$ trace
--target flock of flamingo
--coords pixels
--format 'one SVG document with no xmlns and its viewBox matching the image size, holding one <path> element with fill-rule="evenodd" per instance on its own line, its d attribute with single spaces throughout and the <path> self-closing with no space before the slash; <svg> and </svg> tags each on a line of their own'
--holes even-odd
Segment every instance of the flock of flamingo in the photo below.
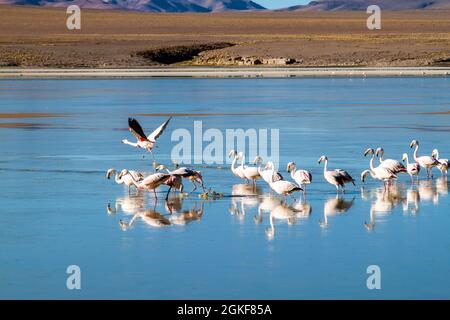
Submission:
<svg viewBox="0 0 450 320">
<path fill-rule="evenodd" d="M 368 169 L 361 172 L 361 181 L 364 182 L 369 174 L 374 179 L 382 181 L 386 189 L 402 173 L 408 174 L 411 178 L 411 183 L 414 184 L 414 176 L 418 178 L 421 168 L 425 169 L 428 179 L 433 177 L 432 169 L 436 167 L 444 176 L 448 174 L 449 160 L 440 158 L 438 149 L 434 149 L 431 155 L 418 156 L 419 141 L 413 140 L 410 144 L 410 148 L 415 148 L 413 155 L 414 162 L 410 162 L 407 152 L 403 154 L 402 161 L 406 164 L 394 159 L 384 159 L 384 148 L 369 148 L 365 150 L 364 156 L 371 155 Z M 302 192 L 306 195 L 306 186 L 312 183 L 312 175 L 308 170 L 298 169 L 295 162 L 288 162 L 286 169 L 294 182 L 285 179 L 281 173 L 275 170 L 274 162 L 268 161 L 263 168 L 263 160 L 259 155 L 254 159 L 253 166 L 245 164 L 245 155 L 232 149 L 228 155 L 232 158 L 231 171 L 237 177 L 244 180 L 247 184 L 251 182 L 256 188 L 256 181 L 260 179 L 266 182 L 270 189 L 279 195 L 290 196 L 295 192 Z M 153 162 L 157 172 L 146 176 L 142 173 L 136 171 L 124 169 L 119 173 L 114 169 L 109 169 L 106 174 L 109 180 L 114 173 L 116 183 L 127 185 L 129 193 L 132 186 L 139 190 L 153 191 L 157 200 L 156 189 L 162 185 L 168 186 L 167 198 L 172 190 L 177 190 L 182 194 L 184 189 L 183 179 L 189 180 L 193 185 L 192 192 L 196 190 L 198 184 L 206 191 L 201 172 L 187 167 L 178 167 L 171 171 L 164 165 Z M 149 151 L 153 155 L 153 150 L 156 146 L 156 140 L 164 131 L 172 118 L 164 122 L 149 135 L 147 136 L 139 123 L 136 119 L 128 118 L 129 131 L 137 138 L 136 144 L 125 139 L 122 143 Z M 319 158 L 318 163 L 324 163 L 324 169 L 323 174 L 325 181 L 334 186 L 338 192 L 345 192 L 345 185 L 349 183 L 355 185 L 355 181 L 347 171 L 340 169 L 328 169 L 328 157 L 324 155 Z M 375 157 L 379 158 L 379 164 L 375 167 Z M 236 164 L 240 159 L 240 165 Z"/>
<path fill-rule="evenodd" d="M 156 189 L 162 185 L 170 187 L 165 198 L 167 199 L 172 189 L 177 190 L 182 193 L 184 189 L 182 179 L 188 179 L 194 186 L 192 192 L 197 189 L 197 182 L 205 190 L 203 179 L 200 171 L 194 170 L 184 167 L 179 167 L 172 171 L 163 165 L 157 165 L 155 170 L 164 170 L 168 173 L 156 172 L 145 177 L 144 174 L 133 170 L 123 169 L 119 174 L 113 167 L 107 171 L 107 177 L 109 180 L 114 173 L 116 184 L 125 184 L 130 192 L 132 185 L 138 190 L 152 190 L 157 200 Z M 171 119 L 170 118 L 153 131 L 150 135 L 147 136 L 139 123 L 136 119 L 128 118 L 129 131 L 136 137 L 137 141 L 136 143 L 131 142 L 126 139 L 122 140 L 122 143 L 130 145 L 136 148 L 144 149 L 150 152 L 154 160 L 153 152 L 153 148 L 156 147 L 156 140 L 165 130 Z"/>
<path fill-rule="evenodd" d="M 435 167 L 439 169 L 442 175 L 447 175 L 449 164 L 449 160 L 439 158 L 439 151 L 434 149 L 431 156 L 418 156 L 419 142 L 414 139 L 410 144 L 410 148 L 416 147 L 413 156 L 415 162 L 409 162 L 408 154 L 404 153 L 402 159 L 405 162 L 406 166 L 397 160 L 391 159 L 384 159 L 384 149 L 380 147 L 375 150 L 372 148 L 365 149 L 364 156 L 371 155 L 368 170 L 364 170 L 361 174 L 361 180 L 363 183 L 369 174 L 374 179 L 383 181 L 385 188 L 395 180 L 397 179 L 400 173 L 406 173 L 410 175 L 412 184 L 414 184 L 414 176 L 418 177 L 422 167 L 427 171 L 427 178 L 432 178 L 432 169 Z M 286 169 L 295 183 L 285 180 L 281 174 L 274 169 L 274 164 L 269 161 L 264 168 L 261 167 L 262 159 L 258 155 L 254 160 L 254 164 L 259 166 L 249 166 L 245 165 L 245 157 L 242 152 L 237 153 L 234 149 L 228 155 L 233 158 L 231 166 L 231 170 L 234 175 L 244 180 L 248 183 L 252 181 L 255 186 L 257 180 L 261 178 L 267 183 L 272 190 L 281 195 L 289 195 L 297 191 L 302 191 L 306 194 L 306 186 L 312 183 L 312 174 L 306 170 L 297 168 L 295 162 L 289 162 Z M 328 170 L 328 157 L 324 155 L 319 158 L 318 163 L 324 162 L 324 179 L 330 184 L 335 186 L 337 191 L 345 191 L 345 184 L 351 183 L 355 186 L 355 181 L 347 171 L 340 169 Z M 379 165 L 375 167 L 375 157 L 379 157 Z M 237 160 L 241 160 L 240 166 L 237 166 Z"/>
<path fill-rule="evenodd" d="M 128 229 L 139 219 L 152 226 L 157 227 L 171 225 L 184 225 L 192 221 L 200 221 L 203 211 L 203 201 L 199 210 L 196 206 L 189 210 L 181 210 L 184 189 L 183 180 L 189 180 L 193 186 L 191 193 L 200 185 L 207 196 L 211 191 L 206 192 L 201 171 L 177 166 L 172 172 L 165 165 L 156 163 L 152 149 L 157 148 L 156 141 L 170 123 L 171 117 L 147 136 L 137 120 L 130 118 L 128 122 L 130 131 L 138 140 L 134 143 L 124 139 L 122 143 L 146 150 L 152 154 L 155 173 L 147 175 L 137 171 L 124 169 L 119 173 L 114 168 L 107 171 L 108 180 L 115 174 L 115 183 L 127 186 L 129 194 L 132 187 L 141 190 L 153 191 L 155 199 L 153 210 L 144 210 L 144 199 L 140 196 L 121 199 L 117 200 L 115 209 L 108 205 L 108 213 L 114 213 L 120 208 L 125 212 L 133 213 L 133 218 L 127 223 L 120 219 L 119 224 L 123 231 Z M 275 234 L 275 220 L 287 220 L 290 225 L 297 219 L 305 219 L 311 215 L 312 207 L 306 200 L 306 187 L 313 182 L 311 173 L 304 169 L 298 169 L 295 162 L 289 162 L 286 167 L 292 181 L 287 180 L 281 173 L 276 170 L 273 162 L 269 161 L 263 165 L 262 157 L 256 156 L 252 165 L 247 165 L 244 153 L 231 150 L 228 155 L 231 160 L 231 173 L 246 183 L 237 184 L 232 187 L 230 213 L 239 217 L 245 216 L 245 205 L 258 205 L 258 214 L 254 218 L 256 224 L 262 223 L 262 212 L 270 211 L 270 226 L 265 232 L 271 240 Z M 364 183 L 368 176 L 383 183 L 383 193 L 375 189 L 376 200 L 372 205 L 370 211 L 370 221 L 364 223 L 365 228 L 372 230 L 375 225 L 375 215 L 383 214 L 392 210 L 398 203 L 402 203 L 405 211 L 412 205 L 412 212 L 417 212 L 419 199 L 432 198 L 435 202 L 435 196 L 430 187 L 422 184 L 433 178 L 432 171 L 435 166 L 441 173 L 446 188 L 449 159 L 440 159 L 438 150 L 434 149 L 431 155 L 419 156 L 419 141 L 413 140 L 408 147 L 414 148 L 413 157 L 414 162 L 410 162 L 408 154 L 404 153 L 401 160 L 385 159 L 383 148 L 369 148 L 364 151 L 364 156 L 370 156 L 369 168 L 361 173 L 361 181 Z M 345 192 L 345 185 L 349 183 L 355 185 L 355 181 L 347 171 L 340 169 L 328 169 L 328 157 L 323 155 L 317 161 L 324 164 L 323 174 L 325 181 L 334 186 L 337 191 L 336 198 L 329 198 L 324 205 L 324 218 L 318 222 L 322 228 L 327 227 L 329 216 L 346 212 L 353 204 L 355 197 L 350 201 L 343 199 L 340 195 Z M 168 188 L 166 196 L 166 209 L 170 214 L 169 219 L 156 211 L 157 188 L 165 184 Z M 417 177 L 418 190 L 408 189 L 406 196 L 402 196 L 400 190 L 394 182 L 401 173 L 410 175 L 412 188 Z M 257 182 L 261 178 L 275 194 L 284 196 L 284 200 L 277 197 L 258 197 L 262 194 Z M 286 198 L 295 192 L 301 192 L 304 196 L 302 201 L 296 201 L 291 205 L 287 205 Z M 418 181 L 421 169 L 426 170 L 427 181 Z M 171 191 L 178 191 L 180 195 L 167 200 Z M 370 197 L 363 187 L 360 194 L 365 199 Z M 174 211 L 181 214 L 173 215 Z M 379 158 L 377 164 L 375 158 Z"/>
</svg>

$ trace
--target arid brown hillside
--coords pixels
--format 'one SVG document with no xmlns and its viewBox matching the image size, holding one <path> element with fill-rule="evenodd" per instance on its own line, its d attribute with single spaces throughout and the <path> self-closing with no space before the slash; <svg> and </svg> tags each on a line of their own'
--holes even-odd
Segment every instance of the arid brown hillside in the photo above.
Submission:
<svg viewBox="0 0 450 320">
<path fill-rule="evenodd" d="M 116 11 L 82 10 L 82 29 L 74 31 L 66 30 L 66 14 L 64 9 L 26 7 L 0 6 L 0 65 L 4 67 L 10 66 L 29 67 L 140 67 L 167 63 L 199 65 L 256 65 L 335 66 L 411 66 L 448 65 L 450 60 L 450 11 L 440 10 L 429 10 L 406 12 L 382 12 L 382 30 L 370 31 L 366 28 L 367 13 L 361 12 L 252 12 L 201 14 L 160 14 Z M 183 59 L 178 59 L 178 53 L 183 54 Z M 156 62 L 152 57 L 158 57 Z"/>
</svg>

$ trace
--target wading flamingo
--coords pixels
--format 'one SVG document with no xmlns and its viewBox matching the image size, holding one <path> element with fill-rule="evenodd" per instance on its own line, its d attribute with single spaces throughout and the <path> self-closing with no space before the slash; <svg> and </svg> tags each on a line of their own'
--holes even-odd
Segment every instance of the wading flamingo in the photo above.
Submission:
<svg viewBox="0 0 450 320">
<path fill-rule="evenodd" d="M 394 171 L 388 168 L 381 165 L 377 166 L 379 167 L 374 167 L 374 160 L 375 154 L 374 149 L 370 148 L 369 148 L 364 151 L 364 156 L 371 154 L 372 156 L 370 160 L 370 170 L 365 170 L 361 175 L 361 181 L 364 182 L 366 177 L 370 172 L 371 177 L 373 178 L 381 181 L 384 183 L 384 187 L 386 188 L 390 181 L 394 179 L 397 179 L 397 175 L 394 172 Z"/>
<path fill-rule="evenodd" d="M 325 162 L 324 169 L 324 177 L 327 182 L 335 186 L 337 191 L 339 191 L 339 187 L 341 187 L 343 192 L 345 192 L 344 184 L 348 183 L 352 183 L 354 186 L 355 184 L 355 180 L 351 177 L 349 173 L 342 169 L 328 170 L 328 158 L 324 155 L 319 158 L 318 162 L 319 164 L 324 161 Z"/>
<path fill-rule="evenodd" d="M 126 139 L 122 140 L 122 143 L 130 145 L 137 148 L 141 148 L 146 150 L 150 152 L 154 158 L 152 151 L 156 143 L 156 139 L 163 133 L 168 124 L 171 119 L 170 116 L 168 120 L 167 120 L 156 129 L 148 136 L 146 136 L 141 126 L 137 120 L 133 118 L 128 118 L 128 123 L 130 132 L 137 138 L 137 143 L 132 143 Z"/>
<path fill-rule="evenodd" d="M 404 153 L 402 157 L 402 160 L 406 163 L 407 173 L 410 175 L 411 179 L 411 183 L 414 184 L 414 180 L 413 176 L 418 176 L 420 172 L 420 166 L 419 164 L 415 162 L 411 163 L 409 161 L 408 154 L 406 153 Z"/>
<path fill-rule="evenodd" d="M 303 191 L 303 189 L 297 185 L 289 181 L 284 180 L 280 180 L 276 181 L 274 179 L 275 172 L 273 162 L 268 162 L 268 163 L 271 169 L 271 177 L 269 185 L 277 194 L 287 196 L 285 195 L 290 195 L 294 192 L 299 191 Z"/>
<path fill-rule="evenodd" d="M 243 168 L 243 173 L 246 179 L 253 182 L 253 186 L 256 186 L 256 180 L 260 179 L 261 177 L 259 173 L 258 167 L 242 165 L 245 163 L 245 157 L 243 154 L 242 159 L 241 165 Z"/>
<path fill-rule="evenodd" d="M 144 178 L 143 174 L 139 172 L 131 170 L 128 171 L 130 175 L 119 175 L 119 173 L 113 168 L 112 168 L 108 170 L 106 175 L 107 179 L 110 179 L 113 174 L 115 174 L 115 182 L 118 184 L 125 184 L 128 188 L 128 193 L 130 193 L 130 189 L 133 184 L 134 187 L 131 177 L 135 178 L 133 179 L 138 182 L 143 180 Z M 123 173 L 124 171 L 120 172 Z"/>
<path fill-rule="evenodd" d="M 185 167 L 180 167 L 172 171 L 170 171 L 167 167 L 163 165 L 159 165 L 157 168 L 161 170 L 165 170 L 171 175 L 179 176 L 188 180 L 192 183 L 194 187 L 192 191 L 190 193 L 194 192 L 197 188 L 197 184 L 195 183 L 199 183 L 205 192 L 205 188 L 202 176 L 200 171 L 189 169 Z"/>
<path fill-rule="evenodd" d="M 170 178 L 163 183 L 168 186 L 169 186 L 169 189 L 166 195 L 166 200 L 167 200 L 171 190 L 173 189 L 177 190 L 181 193 L 183 193 L 184 185 L 183 187 L 182 178 L 180 175 L 173 174 L 169 171 L 167 167 L 163 165 L 160 165 L 156 167 L 156 170 L 165 170 L 170 174 Z"/>
<path fill-rule="evenodd" d="M 382 167 L 390 169 L 392 172 L 396 174 L 401 173 L 407 173 L 407 170 L 405 166 L 400 162 L 396 160 L 392 159 L 384 159 L 384 149 L 381 147 L 377 148 L 375 154 L 378 158 L 379 156 L 380 166 Z"/>
<path fill-rule="evenodd" d="M 261 167 L 263 160 L 261 156 L 256 156 L 254 160 L 254 164 L 258 165 L 258 172 L 262 179 L 268 184 L 269 184 L 271 180 L 272 170 L 274 168 L 270 168 L 269 164 L 267 163 L 264 169 Z M 283 176 L 277 171 L 276 170 L 273 179 L 275 181 L 284 180 Z"/>
<path fill-rule="evenodd" d="M 417 162 L 421 167 L 426 169 L 427 173 L 427 178 L 433 177 L 432 176 L 432 168 L 438 165 L 440 163 L 434 157 L 430 156 L 418 156 L 419 142 L 420 141 L 414 140 L 410 142 L 410 148 L 411 148 L 415 147 L 414 154 L 413 154 L 415 162 Z"/>
<path fill-rule="evenodd" d="M 228 155 L 230 159 L 232 156 L 233 158 L 231 168 L 232 173 L 239 178 L 243 179 L 244 181 L 245 179 L 248 184 L 248 181 L 244 175 L 243 170 L 243 166 L 237 166 L 237 160 L 241 159 L 242 155 L 243 155 L 242 152 L 238 153 L 234 150 L 231 150 Z"/>
<path fill-rule="evenodd" d="M 306 193 L 306 185 L 311 183 L 312 181 L 312 177 L 311 173 L 305 170 L 301 170 L 301 169 L 297 170 L 295 162 L 289 162 L 287 165 L 287 172 L 290 173 L 293 180 L 304 189 L 304 193 Z"/>
<path fill-rule="evenodd" d="M 131 177 L 132 182 L 134 186 L 138 189 L 153 190 L 155 197 L 155 199 L 157 199 L 156 190 L 159 186 L 163 184 L 170 178 L 170 174 L 158 173 L 152 174 L 146 177 L 141 181 L 136 181 L 126 168 L 124 169 L 119 176 L 119 178 L 121 178 L 125 176 L 127 176 Z"/>
<path fill-rule="evenodd" d="M 436 149 L 434 149 L 432 153 L 432 157 L 433 157 L 440 163 L 436 165 L 438 166 L 437 167 L 440 171 L 442 175 L 447 175 L 449 166 L 449 160 L 447 159 L 440 159 L 439 156 L 439 151 Z"/>
</svg>

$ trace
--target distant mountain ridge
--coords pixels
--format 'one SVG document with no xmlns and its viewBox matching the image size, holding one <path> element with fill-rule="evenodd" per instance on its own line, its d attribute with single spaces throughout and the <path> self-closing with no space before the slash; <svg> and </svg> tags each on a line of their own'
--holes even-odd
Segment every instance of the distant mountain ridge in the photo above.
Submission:
<svg viewBox="0 0 450 320">
<path fill-rule="evenodd" d="M 34 5 L 48 7 L 66 7 L 70 5 L 77 5 L 82 8 L 105 9 L 113 9 L 132 10 L 148 12 L 213 12 L 251 10 L 264 10 L 264 7 L 250 0 L 0 0 L 0 4 L 29 5 Z"/>
<path fill-rule="evenodd" d="M 234 11 L 257 10 L 266 10 L 264 7 L 253 1 L 249 0 L 0 0 L 0 4 L 31 5 L 49 7 L 66 7 L 72 4 L 78 5 L 82 8 L 129 10 L 148 12 L 215 12 Z M 382 10 L 411 10 L 434 9 L 450 9 L 450 0 L 316 0 L 304 5 L 299 5 L 273 10 L 276 11 L 346 11 L 366 10 L 368 6 L 374 4 L 380 6 Z"/>
<path fill-rule="evenodd" d="M 276 10 L 279 11 L 345 11 L 366 10 L 369 5 L 379 5 L 382 10 L 411 10 L 434 9 L 450 9 L 450 0 L 319 0 L 317 1 L 312 1 L 305 5 L 298 5 Z"/>
</svg>

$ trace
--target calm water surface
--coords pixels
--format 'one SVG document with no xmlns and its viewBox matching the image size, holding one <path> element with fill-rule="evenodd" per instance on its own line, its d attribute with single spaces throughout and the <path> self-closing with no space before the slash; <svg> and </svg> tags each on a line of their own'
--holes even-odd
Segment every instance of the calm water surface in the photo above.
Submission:
<svg viewBox="0 0 450 320">
<path fill-rule="evenodd" d="M 408 176 L 401 176 L 398 182 L 386 192 L 372 180 L 349 187 L 345 195 L 337 197 L 333 186 L 324 183 L 318 159 L 324 153 L 330 158 L 330 167 L 347 169 L 356 179 L 369 163 L 362 153 L 367 146 L 383 146 L 387 157 L 400 159 L 403 152 L 411 153 L 408 142 L 418 138 L 422 155 L 438 147 L 443 158 L 449 158 L 450 127 L 449 122 L 450 80 L 443 78 L 378 78 L 373 79 L 201 79 L 0 81 L 0 298 L 71 298 L 204 299 L 238 298 L 253 299 L 346 298 L 450 298 L 450 206 L 447 181 L 435 170 L 435 180 L 427 181 L 423 175 L 418 185 L 411 188 Z M 179 113 L 159 140 L 158 161 L 170 165 L 171 133 L 176 128 L 192 129 L 194 120 L 202 120 L 204 129 L 213 128 L 280 128 L 281 171 L 289 160 L 312 172 L 314 181 L 305 200 L 294 202 L 270 197 L 267 186 L 259 182 L 256 194 L 232 175 L 228 168 L 201 167 L 207 187 L 223 193 L 223 199 L 204 201 L 195 193 L 186 198 L 173 197 L 166 203 L 162 192 L 157 203 L 151 194 L 128 194 L 122 187 L 105 178 L 106 169 L 114 167 L 151 171 L 150 158 L 138 150 L 119 143 L 122 138 L 133 139 L 127 129 L 127 116 L 136 116 L 146 128 L 155 128 L 166 116 L 143 117 L 138 114 Z M 70 265 L 80 265 L 82 289 L 70 291 L 66 287 L 66 268 Z M 370 265 L 379 265 L 382 273 L 382 290 L 368 290 L 366 268 Z M 119 225 L 121 219 L 132 226 L 124 232 Z M 25 113 L 42 113 L 38 118 Z M 228 197 L 233 194 L 245 195 L 241 197 Z"/>
</svg>

